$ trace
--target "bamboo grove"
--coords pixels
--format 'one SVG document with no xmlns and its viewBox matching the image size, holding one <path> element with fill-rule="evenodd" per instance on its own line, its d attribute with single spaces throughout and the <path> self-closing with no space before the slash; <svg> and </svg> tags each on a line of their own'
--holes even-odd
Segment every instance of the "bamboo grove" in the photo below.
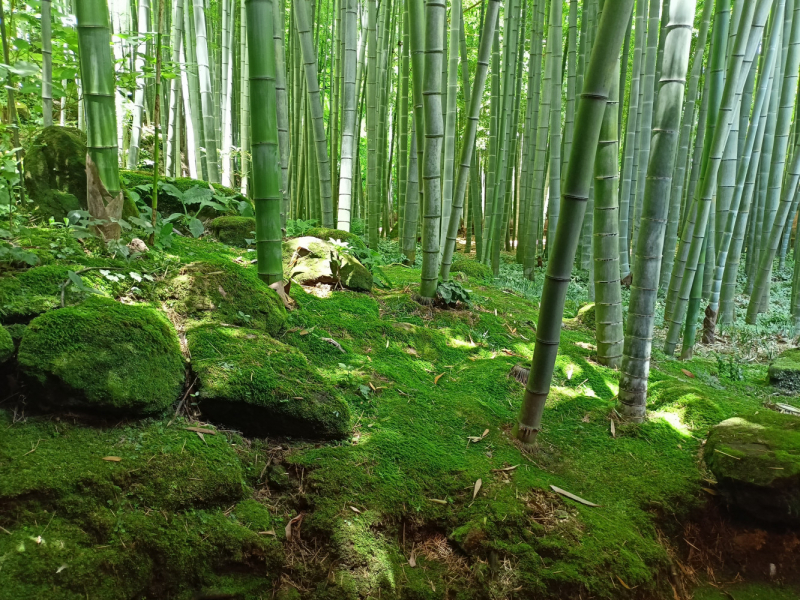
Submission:
<svg viewBox="0 0 800 600">
<path fill-rule="evenodd" d="M 153 168 L 155 178 L 187 176 L 238 188 L 254 202 L 259 275 L 270 283 L 281 280 L 281 230 L 297 219 L 364 234 L 371 249 L 395 238 L 410 265 L 421 263 L 419 299 L 429 303 L 449 276 L 456 253 L 473 254 L 499 276 L 504 258 L 513 257 L 530 280 L 545 273 L 534 354 L 516 434 L 524 443 L 535 441 L 553 375 L 567 290 L 575 269 L 587 272 L 596 309 L 597 360 L 620 371 L 619 410 L 633 421 L 645 418 L 649 362 L 654 343 L 669 356 L 691 357 L 701 317 L 704 341 L 713 340 L 716 328 L 743 319 L 754 325 L 768 309 L 775 265 L 795 264 L 791 302 L 795 336 L 800 330 L 800 238 L 797 234 L 800 174 L 800 137 L 795 118 L 800 57 L 800 0 L 401 0 L 44 0 L 15 10 L 3 22 L 5 121 L 13 131 L 19 120 L 13 95 L 40 94 L 42 124 L 73 124 L 87 132 L 90 156 L 110 196 L 120 193 L 119 169 Z"/>
</svg>

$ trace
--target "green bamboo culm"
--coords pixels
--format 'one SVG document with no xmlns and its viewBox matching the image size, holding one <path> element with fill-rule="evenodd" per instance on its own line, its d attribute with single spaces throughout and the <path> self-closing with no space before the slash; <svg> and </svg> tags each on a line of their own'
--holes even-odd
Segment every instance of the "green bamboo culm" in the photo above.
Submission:
<svg viewBox="0 0 800 600">
<path fill-rule="evenodd" d="M 462 0 L 451 0 L 449 52 L 448 60 L 446 108 L 443 173 L 442 178 L 442 214 L 440 230 L 440 242 L 441 248 L 440 257 L 444 254 L 447 243 L 447 236 L 453 200 L 454 180 L 454 168 L 456 141 L 457 102 L 458 88 L 458 67 Z"/>
<path fill-rule="evenodd" d="M 41 27 L 42 49 L 42 106 L 43 124 L 45 127 L 53 125 L 52 72 L 52 55 L 51 32 L 51 4 L 50 0 L 42 0 L 41 5 Z"/>
<path fill-rule="evenodd" d="M 112 55 L 108 8 L 106 0 L 75 0 L 75 11 L 77 26 L 82 89 L 86 119 L 87 153 L 98 169 L 100 179 L 112 198 L 117 197 L 121 189 L 119 176 L 116 119 L 114 62 Z"/>
<path fill-rule="evenodd" d="M 208 180 L 213 183 L 220 183 L 220 176 L 218 162 L 217 141 L 212 83 L 206 27 L 205 7 L 204 0 L 193 0 L 194 17 L 195 49 L 197 60 L 197 66 L 202 119 L 203 141 L 205 149 L 205 160 Z"/>
<path fill-rule="evenodd" d="M 311 29 L 311 22 L 307 0 L 297 0 L 293 5 L 300 46 L 304 68 L 308 103 L 311 120 L 310 133 L 313 133 L 313 140 L 317 169 L 322 217 L 321 221 L 324 227 L 334 227 L 333 212 L 331 173 L 324 119 L 324 115 L 319 86 L 317 59 Z"/>
<path fill-rule="evenodd" d="M 351 215 L 353 163 L 355 145 L 356 105 L 357 21 L 355 0 L 343 0 L 346 9 L 343 26 L 344 42 L 343 76 L 343 126 L 341 140 L 341 165 L 339 185 L 339 196 L 337 222 L 337 228 L 344 231 L 350 231 Z"/>
<path fill-rule="evenodd" d="M 274 16 L 272 0 L 245 0 L 247 13 L 247 39 L 249 63 L 252 165 L 251 187 L 256 219 L 256 244 L 258 272 L 259 278 L 269 284 L 282 281 L 282 254 L 281 209 L 282 201 L 281 168 L 278 137 L 275 47 L 273 37 Z"/>
<path fill-rule="evenodd" d="M 441 275 L 443 280 L 448 281 L 455 247 L 457 234 L 462 214 L 465 195 L 469 180 L 482 99 L 487 77 L 495 30 L 498 18 L 501 0 L 489 0 L 485 15 L 480 47 L 478 51 L 477 66 L 468 108 L 466 129 L 463 134 L 460 160 L 456 175 L 456 182 L 452 210 L 448 226 L 446 243 L 441 268 Z M 479 223 L 475 223 L 477 231 Z"/>
<path fill-rule="evenodd" d="M 366 93 L 367 113 L 366 117 L 367 135 L 367 197 L 369 205 L 368 220 L 368 243 L 370 248 L 377 250 L 379 233 L 379 184 L 378 157 L 377 104 L 377 59 L 378 51 L 377 28 L 377 0 L 368 0 L 367 53 L 367 76 Z"/>
<path fill-rule="evenodd" d="M 637 256 L 634 265 L 620 377 L 619 399 L 623 416 L 638 422 L 645 417 L 648 379 L 655 319 L 655 313 L 668 209 L 668 193 L 674 168 L 678 134 L 695 10 L 695 0 L 671 0 L 664 44 L 664 57 L 656 104 L 641 214 L 642 220 L 635 250 Z"/>
<path fill-rule="evenodd" d="M 593 165 L 611 84 L 610 78 L 615 68 L 633 6 L 633 0 L 606 0 L 584 81 L 575 121 L 574 139 L 581 142 L 573 144 L 563 184 L 559 223 L 554 237 L 542 293 L 536 339 L 531 369 L 515 433 L 516 437 L 525 444 L 533 444 L 541 427 L 541 420 L 553 375 L 560 337 L 565 301 L 592 180 Z"/>
<path fill-rule="evenodd" d="M 423 159 L 423 217 L 422 244 L 423 258 L 420 290 L 419 294 L 422 299 L 433 299 L 436 293 L 438 283 L 439 231 L 441 216 L 441 160 L 444 131 L 442 108 L 442 64 L 444 52 L 443 25 L 446 19 L 446 5 L 444 0 L 427 0 L 425 8 L 425 65 L 423 79 L 423 98 L 425 133 L 425 145 Z"/>
<path fill-rule="evenodd" d="M 613 368 L 619 367 L 622 359 L 623 332 L 622 303 L 620 279 L 619 226 L 619 176 L 618 163 L 619 129 L 618 125 L 619 75 L 620 62 L 616 63 L 602 124 L 595 162 L 594 201 L 592 241 L 592 259 L 594 263 L 595 316 L 598 363 Z"/>
</svg>

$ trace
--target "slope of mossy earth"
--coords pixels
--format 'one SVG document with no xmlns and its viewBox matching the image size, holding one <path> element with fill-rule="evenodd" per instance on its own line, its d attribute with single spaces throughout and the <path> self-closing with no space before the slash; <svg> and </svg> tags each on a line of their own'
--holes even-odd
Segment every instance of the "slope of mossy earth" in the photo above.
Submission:
<svg viewBox="0 0 800 600">
<path fill-rule="evenodd" d="M 337 441 L 305 441 L 294 438 L 244 438 L 204 414 L 204 384 L 189 388 L 183 399 L 193 420 L 176 417 L 124 422 L 82 421 L 66 414 L 30 415 L 16 396 L 0 404 L 0 592 L 14 598 L 288 598 L 339 600 L 363 598 L 598 598 L 688 598 L 675 578 L 677 557 L 685 550 L 681 526 L 708 497 L 700 455 L 708 428 L 729 417 L 754 414 L 774 389 L 766 384 L 766 363 L 745 364 L 743 381 L 724 379 L 710 356 L 679 363 L 654 350 L 650 420 L 639 427 L 617 423 L 614 411 L 618 374 L 595 363 L 594 331 L 577 321 L 564 329 L 538 451 L 522 451 L 510 435 L 522 397 L 522 387 L 507 375 L 513 366 L 531 361 L 538 304 L 506 288 L 471 280 L 473 308 L 461 311 L 423 307 L 411 300 L 419 282 L 419 268 L 385 267 L 395 287 L 369 294 L 347 291 L 318 294 L 292 285 L 293 310 L 271 325 L 253 309 L 268 296 L 252 287 L 225 288 L 225 272 L 256 274 L 248 252 L 211 241 L 180 238 L 167 253 L 154 250 L 106 276 L 95 270 L 83 274 L 87 284 L 110 297 L 163 310 L 176 326 L 199 376 L 233 399 L 265 388 L 289 402 L 315 394 L 333 397 L 347 412 L 336 417 Z M 192 272 L 202 281 L 203 306 L 186 302 L 186 275 Z M 114 265 L 112 257 L 87 250 L 85 260 Z M 551 485 L 599 505 L 590 507 L 558 494 Z M 43 298 L 52 298 L 53 286 L 35 290 Z M 0 291 L 7 278 L 22 279 L 23 273 L 0 276 Z M 66 303 L 82 301 L 77 291 Z"/>
</svg>

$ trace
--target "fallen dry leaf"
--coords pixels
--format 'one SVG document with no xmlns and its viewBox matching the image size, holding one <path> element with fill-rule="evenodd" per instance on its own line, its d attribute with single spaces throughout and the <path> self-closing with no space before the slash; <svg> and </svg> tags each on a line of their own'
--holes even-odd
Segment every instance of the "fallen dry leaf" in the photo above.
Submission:
<svg viewBox="0 0 800 600">
<path fill-rule="evenodd" d="M 690 378 L 695 378 L 695 375 L 691 372 L 686 369 L 683 369 L 682 367 L 681 371 L 683 374 Z"/>
<path fill-rule="evenodd" d="M 356 513 L 359 514 L 361 514 L 362 511 L 357 508 L 353 506 L 350 506 L 350 509 Z"/>
<path fill-rule="evenodd" d="M 550 485 L 551 489 L 555 492 L 568 498 L 583 504 L 587 506 L 594 507 L 599 507 L 599 505 L 586 500 L 553 485 Z"/>
<path fill-rule="evenodd" d="M 511 471 L 517 469 L 518 465 L 514 465 L 514 466 L 505 467 L 505 468 L 496 469 L 492 469 L 493 472 L 506 472 Z"/>
<path fill-rule="evenodd" d="M 107 456 L 102 458 L 104 461 L 115 462 L 119 462 L 123 459 L 117 456 Z"/>
<path fill-rule="evenodd" d="M 293 536 L 293 531 L 292 526 L 297 523 L 298 530 L 305 514 L 303 513 L 299 513 L 296 517 L 292 518 L 287 524 L 285 528 L 285 532 L 287 541 L 291 541 Z M 299 538 L 299 532 L 298 535 Z"/>
<path fill-rule="evenodd" d="M 718 492 L 710 488 L 707 488 L 703 487 L 701 489 L 711 495 L 715 495 L 714 496 L 718 495 Z"/>
<path fill-rule="evenodd" d="M 412 550 L 411 556 L 410 557 L 408 561 L 410 567 L 416 567 L 416 556 L 415 551 Z"/>
<path fill-rule="evenodd" d="M 258 532 L 258 535 L 266 535 L 275 536 L 276 534 L 274 530 L 267 530 L 269 531 L 264 531 Z"/>
<path fill-rule="evenodd" d="M 629 590 L 631 589 L 618 575 L 617 578 L 624 587 Z"/>
<path fill-rule="evenodd" d="M 337 348 L 340 352 L 345 353 L 347 352 L 344 349 L 338 342 L 331 338 L 324 337 L 319 339 L 326 342 L 332 345 Z"/>
<path fill-rule="evenodd" d="M 308 335 L 309 334 L 314 330 L 316 326 L 314 326 L 309 329 L 300 331 L 299 335 L 302 336 Z"/>
<path fill-rule="evenodd" d="M 434 381 L 434 385 L 436 385 L 441 377 L 446 373 L 442 373 L 435 377 Z"/>
<path fill-rule="evenodd" d="M 206 428 L 192 427 L 186 427 L 186 430 L 198 433 L 208 434 L 212 435 L 216 435 L 218 433 L 214 430 L 208 429 Z"/>
<path fill-rule="evenodd" d="M 431 498 L 432 499 L 428 499 L 432 502 L 443 505 L 447 505 L 447 501 L 444 500 Z"/>
<path fill-rule="evenodd" d="M 482 486 L 482 479 L 478 479 L 475 483 L 474 485 L 473 494 L 473 500 L 475 499 L 480 490 Z"/>
<path fill-rule="evenodd" d="M 197 436 L 207 445 L 207 443 L 205 440 L 204 435 L 202 432 L 198 431 L 196 431 Z"/>
<path fill-rule="evenodd" d="M 610 424 L 611 422 L 610 428 L 612 437 L 615 438 L 616 436 L 615 423 L 613 419 L 611 419 Z"/>
</svg>

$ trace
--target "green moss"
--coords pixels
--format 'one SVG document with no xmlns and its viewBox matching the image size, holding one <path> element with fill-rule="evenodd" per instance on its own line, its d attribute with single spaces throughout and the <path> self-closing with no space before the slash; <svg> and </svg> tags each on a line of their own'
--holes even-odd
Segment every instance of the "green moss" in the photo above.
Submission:
<svg viewBox="0 0 800 600">
<path fill-rule="evenodd" d="M 714 425 L 725 419 L 727 414 L 720 404 L 719 399 L 709 394 L 696 385 L 681 383 L 669 379 L 653 382 L 648 388 L 648 409 L 652 411 L 664 411 L 678 415 L 681 421 L 692 427 L 696 426 L 709 427 Z"/>
<path fill-rule="evenodd" d="M 255 224 L 255 219 L 251 217 L 244 217 L 225 216 L 215 218 L 207 227 L 217 238 L 221 242 L 232 246 L 243 247 L 249 246 L 246 240 L 254 238 Z"/>
<path fill-rule="evenodd" d="M 302 353 L 256 330 L 213 326 L 201 326 L 190 329 L 187 336 L 193 367 L 200 381 L 200 408 L 216 421 L 235 426 L 249 435 L 283 435 L 332 438 L 345 436 L 349 430 L 349 410 L 336 391 L 313 370 Z"/>
<path fill-rule="evenodd" d="M 18 354 L 18 361 L 23 371 L 42 386 L 42 397 L 50 404 L 64 408 L 74 404 L 101 410 L 140 413 L 160 413 L 176 399 L 182 388 L 184 376 L 183 362 L 177 337 L 169 322 L 158 311 L 140 306 L 127 306 L 106 298 L 91 298 L 81 305 L 47 313 L 33 320 L 25 331 Z"/>
<path fill-rule="evenodd" d="M 330 239 L 346 242 L 352 247 L 357 248 L 366 248 L 366 245 L 362 237 L 354 233 L 331 228 L 317 227 L 313 227 L 306 232 L 305 236 L 315 237 L 327 241 Z"/>
<path fill-rule="evenodd" d="M 750 583 L 726 584 L 722 590 L 717 584 L 702 586 L 695 591 L 693 598 L 697 600 L 730 600 L 731 596 L 738 600 L 796 600 L 800 595 L 800 588 L 792 585 L 786 585 L 776 582 L 748 582 Z"/>
<path fill-rule="evenodd" d="M 0 366 L 13 356 L 15 349 L 14 341 L 10 332 L 0 325 Z"/>
<path fill-rule="evenodd" d="M 313 285 L 320 283 L 335 285 L 340 284 L 351 289 L 363 291 L 371 291 L 373 282 L 372 274 L 354 257 L 339 250 L 335 245 L 317 238 L 307 236 L 290 240 L 283 243 L 283 268 L 285 276 L 294 280 L 303 285 Z M 331 264 L 332 257 L 339 262 L 339 271 L 338 278 L 333 272 Z"/>
<path fill-rule="evenodd" d="M 86 144 L 84 135 L 77 129 L 55 126 L 43 128 L 26 151 L 24 177 L 27 194 L 33 203 L 35 215 L 46 218 L 53 217 L 59 222 L 66 216 L 70 210 L 85 209 L 87 196 L 86 171 Z"/>
<path fill-rule="evenodd" d="M 800 349 L 791 349 L 785 351 L 770 364 L 768 374 L 770 383 L 789 391 L 800 392 Z"/>
<path fill-rule="evenodd" d="M 472 279 L 479 281 L 489 281 L 494 277 L 490 267 L 478 261 L 460 254 L 455 254 L 453 262 L 450 270 L 454 273 L 463 273 Z"/>
<path fill-rule="evenodd" d="M 595 329 L 595 303 L 589 303 L 580 308 L 575 320 L 591 330 Z"/>
<path fill-rule="evenodd" d="M 29 269 L 18 273 L 0 277 L 0 320 L 7 322 L 23 321 L 49 310 L 60 306 L 60 287 L 68 278 L 69 267 L 59 265 L 46 265 Z"/>
<path fill-rule="evenodd" d="M 178 275 L 160 284 L 158 295 L 169 309 L 184 318 L 199 322 L 245 326 L 273 334 L 279 331 L 286 319 L 286 311 L 277 293 L 259 279 L 255 266 L 241 266 L 231 260 L 221 259 L 209 259 L 188 264 L 183 267 Z"/>
</svg>

